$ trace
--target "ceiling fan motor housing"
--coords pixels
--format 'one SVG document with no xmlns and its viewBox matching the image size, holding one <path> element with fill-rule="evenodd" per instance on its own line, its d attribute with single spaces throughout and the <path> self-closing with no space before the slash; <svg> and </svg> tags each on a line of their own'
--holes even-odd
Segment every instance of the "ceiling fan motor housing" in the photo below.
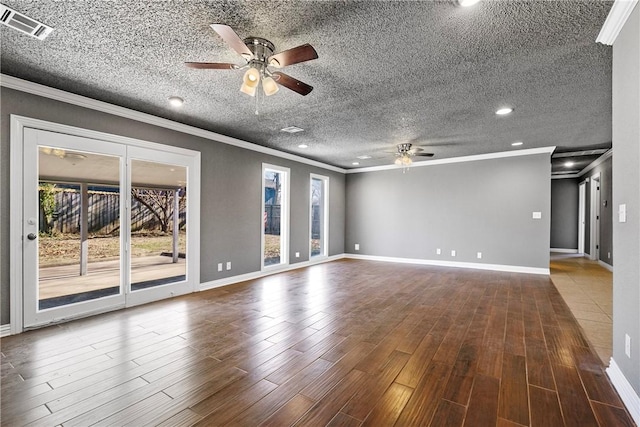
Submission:
<svg viewBox="0 0 640 427">
<path fill-rule="evenodd" d="M 264 38 L 254 37 L 249 37 L 242 40 L 253 54 L 253 58 L 250 60 L 250 64 L 262 71 L 264 71 L 268 65 L 267 61 L 270 56 L 272 56 L 275 49 L 274 44 Z"/>
</svg>

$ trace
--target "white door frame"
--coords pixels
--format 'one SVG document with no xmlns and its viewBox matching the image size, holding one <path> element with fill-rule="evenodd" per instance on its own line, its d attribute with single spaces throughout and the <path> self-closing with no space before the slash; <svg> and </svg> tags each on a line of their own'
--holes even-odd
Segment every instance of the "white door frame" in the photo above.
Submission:
<svg viewBox="0 0 640 427">
<path fill-rule="evenodd" d="M 601 174 L 598 172 L 590 177 L 590 197 L 590 258 L 592 260 L 599 260 L 600 230 L 600 215 L 601 217 L 600 207 L 601 181 L 600 183 Z"/>
<path fill-rule="evenodd" d="M 187 240 L 187 252 L 194 262 L 189 263 L 189 269 L 187 273 L 192 291 L 199 291 L 200 271 L 200 171 L 201 157 L 200 152 L 101 132 L 64 125 L 17 115 L 11 115 L 10 146 L 10 233 L 9 237 L 10 245 L 10 293 L 9 297 L 10 305 L 11 334 L 21 333 L 24 329 L 23 296 L 24 279 L 23 234 L 23 178 L 24 172 L 23 167 L 24 155 L 23 151 L 24 129 L 30 128 L 122 144 L 128 147 L 139 147 L 177 154 L 193 156 L 193 167 L 189 169 L 189 184 L 188 188 L 190 204 L 187 214 L 190 236 L 195 236 Z"/>
<path fill-rule="evenodd" d="M 586 199 L 586 181 L 584 181 L 579 184 L 579 206 L 578 229 L 578 253 L 584 256 L 585 248 L 585 219 L 586 205 L 585 207 Z"/>
<path fill-rule="evenodd" d="M 261 271 L 284 269 L 289 265 L 290 259 L 289 254 L 290 240 L 290 189 L 291 173 L 289 168 L 279 166 L 267 163 L 263 163 L 261 177 L 261 210 L 260 214 L 261 236 Z M 280 263 L 272 265 L 266 266 L 264 262 L 265 240 L 264 226 L 265 200 L 265 170 L 269 170 L 281 173 L 285 179 L 281 184 L 282 188 L 281 197 L 281 226 L 280 230 L 281 246 Z"/>
<path fill-rule="evenodd" d="M 322 217 L 321 230 L 322 252 L 312 258 L 316 259 L 320 259 L 328 257 L 329 250 L 328 249 L 329 213 L 329 177 L 312 173 L 310 175 L 310 189 L 309 193 L 310 197 L 309 204 L 310 208 L 309 217 L 309 261 L 312 257 L 311 253 L 312 251 L 312 239 L 311 239 L 313 224 L 313 208 L 312 189 L 311 187 L 314 179 L 322 181 L 323 185 L 322 200 Z"/>
</svg>

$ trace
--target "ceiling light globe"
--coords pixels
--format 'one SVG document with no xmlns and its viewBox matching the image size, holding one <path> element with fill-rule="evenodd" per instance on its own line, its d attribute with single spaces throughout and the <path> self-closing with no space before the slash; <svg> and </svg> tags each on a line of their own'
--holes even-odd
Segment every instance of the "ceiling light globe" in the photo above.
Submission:
<svg viewBox="0 0 640 427">
<path fill-rule="evenodd" d="M 399 156 L 394 162 L 395 165 L 400 166 L 402 165 L 402 160 Z"/>
<path fill-rule="evenodd" d="M 411 157 L 407 156 L 403 156 L 402 161 L 402 165 L 404 166 L 408 166 L 412 164 L 412 160 Z"/>
<path fill-rule="evenodd" d="M 262 83 L 263 89 L 264 92 L 266 96 L 270 96 L 278 92 L 279 88 L 277 84 L 273 78 L 269 76 L 269 77 L 264 78 Z"/>
<path fill-rule="evenodd" d="M 255 96 L 256 92 L 256 86 L 250 86 L 244 83 L 243 83 L 240 89 L 240 91 L 250 96 Z"/>
<path fill-rule="evenodd" d="M 168 100 L 169 104 L 174 107 L 180 107 L 184 104 L 184 100 L 180 97 L 176 96 L 172 96 L 168 98 Z"/>
<path fill-rule="evenodd" d="M 243 84 L 249 87 L 254 88 L 258 86 L 260 79 L 260 73 L 256 68 L 250 67 L 245 73 L 243 79 Z"/>
</svg>

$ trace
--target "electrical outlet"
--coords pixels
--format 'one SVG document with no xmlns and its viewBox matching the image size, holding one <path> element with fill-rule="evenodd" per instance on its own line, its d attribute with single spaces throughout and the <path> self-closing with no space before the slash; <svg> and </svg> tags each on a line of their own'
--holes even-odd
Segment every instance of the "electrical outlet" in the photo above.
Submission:
<svg viewBox="0 0 640 427">
<path fill-rule="evenodd" d="M 456 256 L 456 252 L 455 250 L 451 250 L 451 256 L 454 257 Z"/>
<path fill-rule="evenodd" d="M 298 258 L 300 257 L 300 252 L 295 252 L 295 257 Z"/>
<path fill-rule="evenodd" d="M 226 263 L 226 268 L 227 272 L 229 270 L 231 270 L 231 263 L 230 261 Z"/>
<path fill-rule="evenodd" d="M 360 250 L 360 246 L 357 242 L 354 247 L 356 251 L 359 251 Z"/>
<path fill-rule="evenodd" d="M 223 265 L 222 263 L 218 263 L 217 266 L 217 271 L 219 272 L 223 271 Z"/>
<path fill-rule="evenodd" d="M 533 212 L 532 214 L 532 218 L 535 219 L 541 219 L 542 217 L 542 213 L 540 212 Z"/>
<path fill-rule="evenodd" d="M 482 258 L 482 252 L 477 252 L 477 258 L 480 259 Z"/>
<path fill-rule="evenodd" d="M 436 254 L 439 255 L 441 254 L 441 249 L 439 248 L 436 249 Z"/>
<path fill-rule="evenodd" d="M 625 334 L 625 353 L 628 358 L 631 358 L 631 339 L 629 335 L 627 334 Z"/>
</svg>

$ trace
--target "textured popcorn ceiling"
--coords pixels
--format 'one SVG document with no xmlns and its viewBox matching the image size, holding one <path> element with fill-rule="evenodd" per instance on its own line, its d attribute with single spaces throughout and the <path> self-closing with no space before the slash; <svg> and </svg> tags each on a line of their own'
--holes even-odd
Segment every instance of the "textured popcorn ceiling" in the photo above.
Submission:
<svg viewBox="0 0 640 427">
<path fill-rule="evenodd" d="M 2 0 L 8 6 L 56 29 L 44 42 L 3 27 L 1 31 L 1 72 L 6 74 L 346 168 L 355 160 L 363 167 L 392 163 L 394 145 L 408 141 L 435 153 L 435 159 L 555 145 L 563 152 L 611 146 L 611 48 L 594 42 L 613 2 L 599 1 L 485 1 L 471 8 L 459 8 L 451 1 L 229 1 L 101 1 Z M 209 26 L 212 22 L 230 25 L 240 37 L 257 36 L 271 40 L 279 52 L 308 42 L 315 46 L 320 59 L 283 68 L 284 72 L 315 87 L 306 98 L 284 88 L 272 97 L 254 99 L 239 92 L 243 70 L 193 70 L 182 65 L 186 61 L 234 62 L 242 65 L 243 61 Z M 187 101 L 181 110 L 170 108 L 166 98 L 176 94 Z M 504 104 L 516 108 L 510 116 L 498 117 L 493 112 Z M 305 131 L 290 135 L 279 130 L 288 126 L 299 126 Z M 511 147 L 513 141 L 524 141 L 521 147 Z M 360 155 L 371 155 L 372 159 L 356 160 Z"/>
</svg>

